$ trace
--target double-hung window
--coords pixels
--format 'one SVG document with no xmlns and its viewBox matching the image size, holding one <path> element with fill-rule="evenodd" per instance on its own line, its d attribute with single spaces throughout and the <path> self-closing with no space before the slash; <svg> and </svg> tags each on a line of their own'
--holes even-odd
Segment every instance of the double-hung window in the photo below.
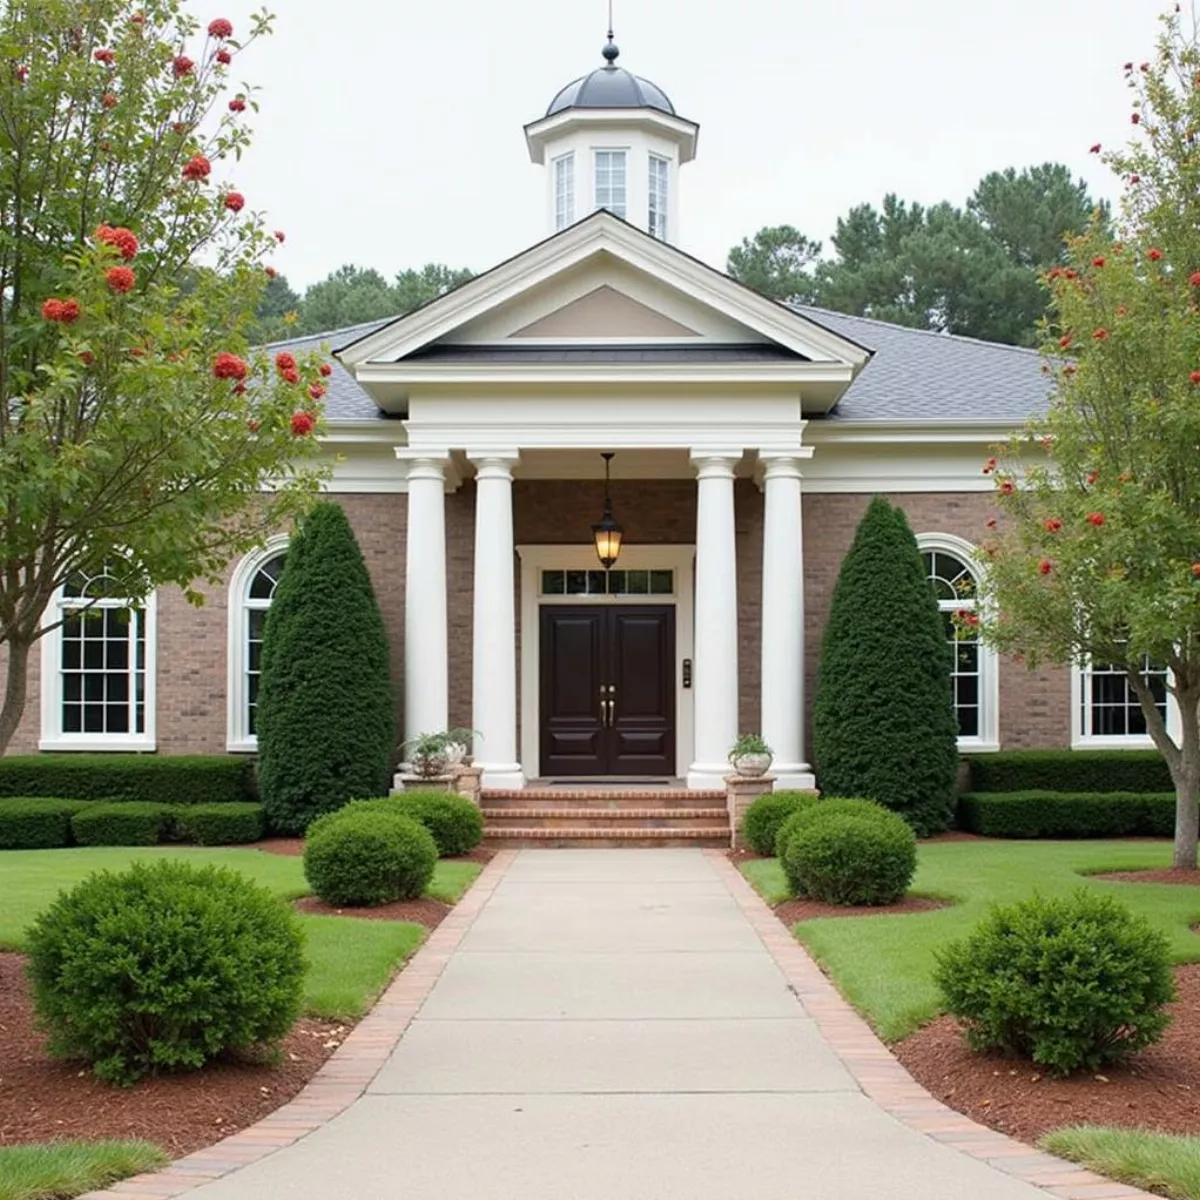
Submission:
<svg viewBox="0 0 1200 1200">
<path fill-rule="evenodd" d="M 555 229 L 560 230 L 575 222 L 575 201 L 574 156 L 572 152 L 553 159 L 554 202 L 555 206 Z"/>
<path fill-rule="evenodd" d="M 625 150 L 596 150 L 594 158 L 594 208 L 605 209 L 624 219 L 627 214 L 627 156 Z"/>
<path fill-rule="evenodd" d="M 669 168 L 668 160 L 652 153 L 649 157 L 648 195 L 648 230 L 652 236 L 665 241 L 668 237 L 668 190 Z"/>
<path fill-rule="evenodd" d="M 1145 715 L 1123 665 L 1093 663 L 1079 669 L 1076 678 L 1073 730 L 1075 744 L 1083 746 L 1151 746 Z M 1139 675 L 1151 691 L 1156 706 L 1165 721 L 1169 721 L 1169 711 L 1166 669 L 1145 658 Z"/>
</svg>

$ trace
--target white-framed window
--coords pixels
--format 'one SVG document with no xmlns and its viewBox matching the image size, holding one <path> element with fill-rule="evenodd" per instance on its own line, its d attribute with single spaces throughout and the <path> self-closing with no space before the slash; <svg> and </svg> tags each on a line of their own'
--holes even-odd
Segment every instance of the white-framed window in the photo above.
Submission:
<svg viewBox="0 0 1200 1200">
<path fill-rule="evenodd" d="M 652 236 L 665 241 L 668 236 L 668 192 L 669 164 L 668 160 L 658 155 L 650 154 L 649 160 L 648 195 L 648 230 Z"/>
<path fill-rule="evenodd" d="M 998 665 L 996 656 L 970 628 L 978 608 L 978 567 L 974 560 L 975 548 L 965 540 L 949 534 L 920 534 L 917 539 L 927 575 L 935 593 L 953 655 L 951 682 L 955 712 L 958 720 L 960 749 L 974 751 L 998 749 Z"/>
<path fill-rule="evenodd" d="M 1072 673 L 1072 746 L 1097 748 L 1148 747 L 1153 745 L 1142 708 L 1121 664 L 1087 664 Z M 1169 731 L 1174 731 L 1175 711 L 1167 690 L 1168 671 L 1145 658 L 1143 662 L 1142 678 L 1150 688 Z"/>
<path fill-rule="evenodd" d="M 61 587 L 49 606 L 48 617 L 57 626 L 42 638 L 42 730 L 38 748 L 89 750 L 155 750 L 155 673 L 156 601 L 153 594 L 143 602 L 131 603 L 110 575 L 101 573 L 91 576 L 75 575 Z"/>
<path fill-rule="evenodd" d="M 573 223 L 575 219 L 574 153 L 567 153 L 555 159 L 553 163 L 554 194 L 555 200 L 555 228 L 560 230 Z"/>
<path fill-rule="evenodd" d="M 627 155 L 625 150 L 595 150 L 594 156 L 595 208 L 608 210 L 618 217 L 625 218 L 627 214 Z"/>
<path fill-rule="evenodd" d="M 229 621 L 227 711 L 227 748 L 232 751 L 252 751 L 257 749 L 256 721 L 264 626 L 284 565 L 288 540 L 285 534 L 271 538 L 266 546 L 243 559 L 234 572 L 229 585 Z"/>
</svg>

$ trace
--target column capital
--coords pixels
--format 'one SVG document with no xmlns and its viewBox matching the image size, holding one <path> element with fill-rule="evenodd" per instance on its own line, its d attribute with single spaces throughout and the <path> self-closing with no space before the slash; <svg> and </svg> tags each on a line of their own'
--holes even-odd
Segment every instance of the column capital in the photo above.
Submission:
<svg viewBox="0 0 1200 1200">
<path fill-rule="evenodd" d="M 802 479 L 801 460 L 800 454 L 768 452 L 760 454 L 759 459 L 762 469 L 762 476 L 765 481 L 781 478 L 792 479 Z"/>
<path fill-rule="evenodd" d="M 491 450 L 467 449 L 466 457 L 476 466 L 476 479 L 511 480 L 514 467 L 519 464 L 520 454 L 518 450 L 510 448 Z"/>
<path fill-rule="evenodd" d="M 698 479 L 717 478 L 732 478 L 737 464 L 743 456 L 743 449 L 720 448 L 718 449 L 692 449 L 688 457 L 696 471 Z"/>
<path fill-rule="evenodd" d="M 410 482 L 421 480 L 442 484 L 446 482 L 448 468 L 450 464 L 449 453 L 442 455 L 434 453 L 406 452 L 402 456 L 398 448 L 397 455 L 407 466 L 407 478 Z"/>
</svg>

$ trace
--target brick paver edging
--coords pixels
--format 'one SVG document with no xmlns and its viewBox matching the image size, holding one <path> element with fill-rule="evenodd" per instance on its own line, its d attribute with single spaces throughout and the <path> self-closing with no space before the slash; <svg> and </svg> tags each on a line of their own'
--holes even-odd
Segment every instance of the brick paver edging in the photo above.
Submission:
<svg viewBox="0 0 1200 1200">
<path fill-rule="evenodd" d="M 705 852 L 819 1030 L 867 1096 L 902 1124 L 1064 1200 L 1128 1200 L 1137 1196 L 1154 1200 L 1150 1193 L 1115 1182 L 990 1129 L 941 1103 L 914 1079 L 842 996 L 722 850 Z"/>
<path fill-rule="evenodd" d="M 502 850 L 488 863 L 462 899 L 431 934 L 382 995 L 372 1010 L 362 1019 L 304 1088 L 289 1102 L 241 1132 L 177 1160 L 160 1171 L 133 1176 L 103 1190 L 86 1193 L 76 1200 L 113 1200 L 114 1196 L 145 1200 L 169 1200 L 290 1146 L 343 1112 L 359 1098 L 388 1059 L 414 1016 L 424 1003 L 456 949 L 517 855 L 515 851 Z"/>
</svg>

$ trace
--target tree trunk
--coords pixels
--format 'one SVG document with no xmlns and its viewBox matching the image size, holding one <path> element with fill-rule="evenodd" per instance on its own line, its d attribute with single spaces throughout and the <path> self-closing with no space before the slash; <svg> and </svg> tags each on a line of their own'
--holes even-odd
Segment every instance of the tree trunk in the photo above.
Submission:
<svg viewBox="0 0 1200 1200">
<path fill-rule="evenodd" d="M 1200 836 L 1200 725 L 1197 720 L 1200 709 L 1200 693 L 1181 689 L 1175 694 L 1182 726 L 1180 742 L 1179 769 L 1171 771 L 1176 788 L 1176 810 L 1175 833 L 1172 865 L 1177 868 L 1197 869 L 1197 847 Z"/>
<path fill-rule="evenodd" d="M 0 709 L 0 755 L 5 754 L 25 711 L 27 693 L 27 674 L 32 641 L 11 639 L 6 642 L 7 656 L 7 665 L 3 705 Z"/>
</svg>

